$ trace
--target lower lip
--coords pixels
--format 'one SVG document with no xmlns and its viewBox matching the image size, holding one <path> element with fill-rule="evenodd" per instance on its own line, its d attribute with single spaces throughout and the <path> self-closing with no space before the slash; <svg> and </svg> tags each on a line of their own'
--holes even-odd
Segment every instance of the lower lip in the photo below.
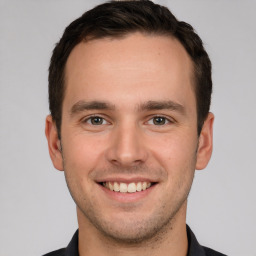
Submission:
<svg viewBox="0 0 256 256">
<path fill-rule="evenodd" d="M 153 185 L 145 190 L 137 192 L 131 193 L 125 193 L 112 191 L 99 184 L 98 184 L 103 191 L 110 199 L 125 203 L 134 202 L 138 201 L 148 196 L 156 186 L 156 184 Z"/>
</svg>

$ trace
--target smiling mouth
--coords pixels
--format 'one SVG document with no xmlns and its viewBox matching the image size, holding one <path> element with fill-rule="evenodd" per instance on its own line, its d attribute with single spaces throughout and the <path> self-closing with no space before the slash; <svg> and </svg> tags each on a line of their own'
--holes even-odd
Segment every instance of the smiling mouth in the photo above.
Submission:
<svg viewBox="0 0 256 256">
<path fill-rule="evenodd" d="M 100 183 L 101 185 L 110 190 L 115 192 L 126 193 L 131 193 L 140 192 L 145 190 L 149 188 L 154 185 L 156 184 L 152 182 L 148 182 L 144 181 L 145 182 L 133 182 L 129 183 L 117 182 L 104 182 Z"/>
</svg>

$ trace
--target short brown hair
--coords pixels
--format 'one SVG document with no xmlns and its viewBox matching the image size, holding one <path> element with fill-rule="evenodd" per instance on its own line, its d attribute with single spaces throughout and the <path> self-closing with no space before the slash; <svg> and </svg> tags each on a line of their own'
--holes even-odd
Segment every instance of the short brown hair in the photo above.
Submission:
<svg viewBox="0 0 256 256">
<path fill-rule="evenodd" d="M 210 106 L 212 89 L 211 68 L 211 62 L 200 38 L 195 32 L 192 26 L 182 21 L 178 21 L 172 13 L 165 7 L 146 0 L 139 1 L 113 1 L 102 4 L 86 12 L 79 18 L 74 21 L 66 28 L 62 37 L 55 47 L 51 59 L 49 70 L 49 106 L 52 117 L 56 124 L 59 137 L 61 132 L 62 106 L 65 93 L 65 66 L 68 58 L 73 48 L 82 41 L 85 41 L 107 37 L 119 38 L 130 33 L 138 32 L 156 35 L 164 35 L 171 36 L 179 40 L 191 58 L 194 65 L 195 91 L 197 107 L 197 112 L 198 134 L 200 134 L 202 126 L 208 114 Z"/>
</svg>

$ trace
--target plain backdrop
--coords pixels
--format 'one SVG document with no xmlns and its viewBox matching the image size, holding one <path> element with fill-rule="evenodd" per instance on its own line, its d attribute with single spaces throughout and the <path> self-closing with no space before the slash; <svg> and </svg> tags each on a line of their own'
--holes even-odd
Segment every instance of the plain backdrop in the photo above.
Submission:
<svg viewBox="0 0 256 256">
<path fill-rule="evenodd" d="M 48 112 L 47 85 L 47 71 L 52 49 L 61 36 L 65 27 L 84 12 L 102 1 L 32 0 L 0 0 L 0 157 L 0 198 L 1 202 L 0 217 L 0 255 L 4 256 L 27 255 L 25 256 L 41 255 L 52 250 L 66 246 L 77 228 L 76 209 L 66 186 L 63 173 L 54 169 L 49 158 L 46 140 L 44 134 L 44 120 Z M 168 6 L 178 18 L 192 24 L 203 40 L 213 63 L 213 74 L 214 90 L 211 110 L 216 116 L 214 131 L 214 152 L 210 163 L 205 170 L 197 171 L 189 200 L 187 222 L 195 233 L 200 243 L 233 256 L 256 256 L 256 228 L 256 191 L 255 187 L 256 173 L 255 163 L 256 155 L 256 17 L 256 1 L 240 0 L 174 0 L 172 1 L 154 1 Z"/>
</svg>

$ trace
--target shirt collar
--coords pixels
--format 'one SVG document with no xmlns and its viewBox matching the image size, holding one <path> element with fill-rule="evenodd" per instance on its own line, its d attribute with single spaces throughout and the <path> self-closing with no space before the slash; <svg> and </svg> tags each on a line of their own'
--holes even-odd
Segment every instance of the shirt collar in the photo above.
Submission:
<svg viewBox="0 0 256 256">
<path fill-rule="evenodd" d="M 67 247 L 65 252 L 65 256 L 79 256 L 78 249 L 78 234 L 79 230 L 77 230 L 73 236 L 70 242 Z"/>
<path fill-rule="evenodd" d="M 187 256 L 204 256 L 206 255 L 203 248 L 198 242 L 194 234 L 187 224 L 187 228 L 188 246 L 188 252 Z M 73 237 L 66 249 L 65 254 L 65 256 L 79 256 L 78 249 L 78 231 L 79 233 L 78 229 L 73 236 Z"/>
<path fill-rule="evenodd" d="M 204 250 L 202 246 L 199 243 L 196 238 L 194 234 L 188 225 L 186 227 L 187 231 L 188 243 L 188 252 L 187 256 L 204 256 L 206 255 Z"/>
</svg>

